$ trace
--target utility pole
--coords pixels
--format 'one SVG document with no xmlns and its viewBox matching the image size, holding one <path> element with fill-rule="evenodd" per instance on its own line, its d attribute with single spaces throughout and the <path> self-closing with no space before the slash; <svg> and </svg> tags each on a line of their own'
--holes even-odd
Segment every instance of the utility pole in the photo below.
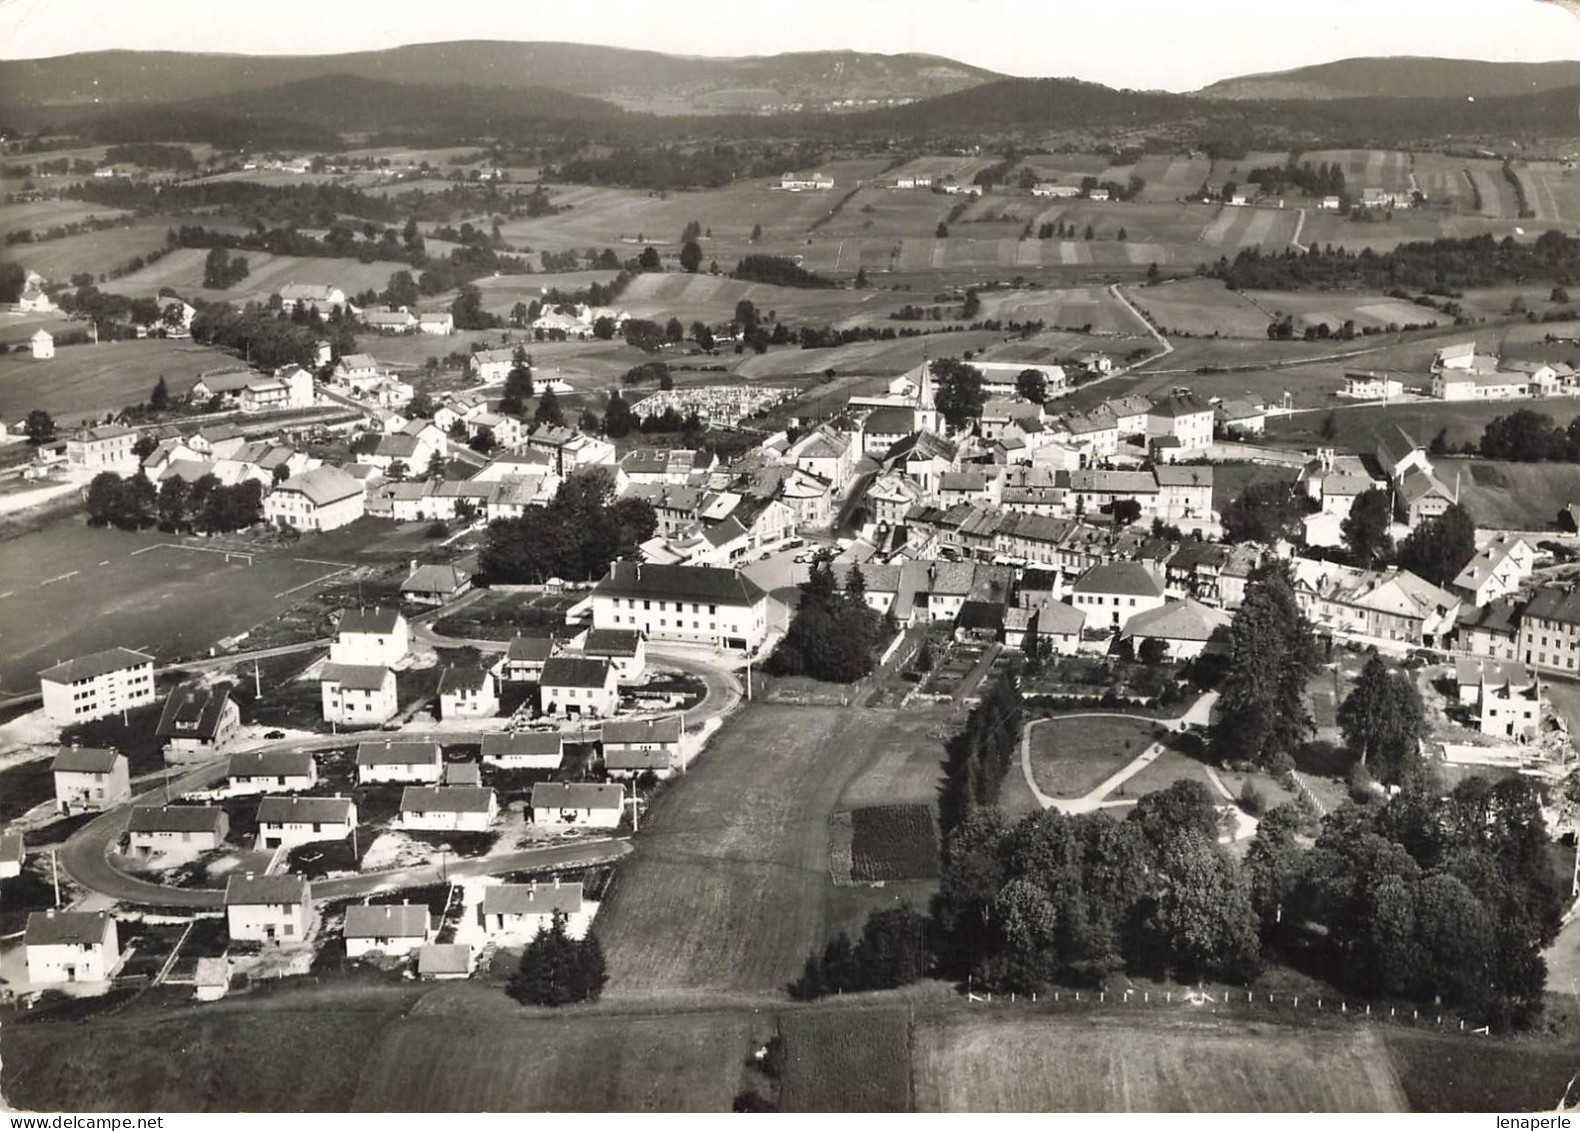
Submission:
<svg viewBox="0 0 1580 1131">
<path fill-rule="evenodd" d="M 58 873 L 57 850 L 51 847 L 50 854 L 53 886 L 54 890 L 54 906 L 58 910 L 61 904 L 59 881 Z"/>
<path fill-rule="evenodd" d="M 255 656 L 254 660 L 255 690 L 255 699 L 261 699 L 261 679 L 259 663 L 259 659 Z"/>
<path fill-rule="evenodd" d="M 632 815 L 633 835 L 639 831 L 639 810 L 636 779 L 634 775 L 631 780 L 632 804 Z"/>
</svg>

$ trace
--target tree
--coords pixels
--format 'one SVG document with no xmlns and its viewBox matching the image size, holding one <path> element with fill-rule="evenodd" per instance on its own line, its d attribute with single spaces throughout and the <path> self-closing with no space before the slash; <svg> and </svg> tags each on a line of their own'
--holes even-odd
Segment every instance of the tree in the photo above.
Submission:
<svg viewBox="0 0 1580 1131">
<path fill-rule="evenodd" d="M 552 389 L 546 389 L 539 401 L 534 414 L 534 426 L 544 426 L 563 427 L 565 423 L 563 411 L 556 395 Z"/>
<path fill-rule="evenodd" d="M 980 416 L 985 400 L 981 370 L 958 359 L 942 358 L 930 363 L 935 384 L 934 406 L 950 427 L 958 430 L 966 427 Z"/>
<path fill-rule="evenodd" d="M 499 446 L 494 433 L 490 427 L 479 427 L 468 443 L 468 447 L 479 454 L 486 456 L 492 454 Z"/>
<path fill-rule="evenodd" d="M 1420 741 L 1426 730 L 1424 709 L 1420 695 L 1408 673 L 1391 671 L 1381 657 L 1373 653 L 1338 711 L 1338 723 L 1348 746 L 1376 779 L 1387 784 L 1407 785 L 1411 780 L 1420 760 Z"/>
<path fill-rule="evenodd" d="M 601 947 L 591 932 L 581 942 L 570 938 L 566 932 L 567 915 L 557 909 L 552 915 L 550 925 L 542 927 L 524 950 L 518 969 L 507 984 L 507 993 L 524 1004 L 556 1006 L 597 999 L 608 979 Z"/>
<path fill-rule="evenodd" d="M 1111 509 L 1114 527 L 1127 526 L 1140 520 L 1142 508 L 1139 501 L 1133 498 L 1115 499 Z"/>
<path fill-rule="evenodd" d="M 1021 371 L 1016 378 L 1016 387 L 1018 394 L 1027 400 L 1039 404 L 1043 403 L 1046 398 L 1046 378 L 1042 371 L 1034 368 L 1028 368 Z"/>
<path fill-rule="evenodd" d="M 1394 546 L 1390 530 L 1392 522 L 1392 497 L 1390 492 L 1379 488 L 1372 488 L 1355 499 L 1349 514 L 1341 524 L 1341 532 L 1356 564 L 1368 569 L 1391 558 Z"/>
<path fill-rule="evenodd" d="M 1323 419 L 1319 435 L 1320 439 L 1331 444 L 1337 437 L 1338 431 L 1336 413 L 1330 410 Z"/>
<path fill-rule="evenodd" d="M 679 262 L 683 270 L 689 273 L 697 273 L 703 258 L 703 253 L 699 245 L 693 238 L 683 244 L 679 256 Z"/>
<path fill-rule="evenodd" d="M 27 440 L 30 444 L 37 446 L 53 442 L 56 437 L 56 429 L 51 415 L 42 409 L 30 410 L 25 420 L 24 429 Z"/>
<path fill-rule="evenodd" d="M 1144 637 L 1137 651 L 1137 660 L 1148 666 L 1155 666 L 1165 661 L 1168 654 L 1168 646 L 1166 641 L 1159 637 Z"/>
<path fill-rule="evenodd" d="M 751 231 L 749 239 L 751 243 L 755 244 L 762 239 L 763 231 L 760 223 L 755 223 Z"/>
<path fill-rule="evenodd" d="M 703 228 L 699 221 L 693 219 L 684 226 L 681 238 L 682 243 L 697 240 L 703 235 Z"/>
<path fill-rule="evenodd" d="M 660 257 L 655 248 L 648 246 L 643 250 L 638 259 L 638 265 L 643 272 L 658 272 L 662 270 Z"/>
<path fill-rule="evenodd" d="M 704 322 L 697 321 L 692 324 L 691 333 L 694 340 L 699 348 L 706 351 L 711 351 L 715 344 L 715 338 L 710 328 Z"/>
<path fill-rule="evenodd" d="M 90 526 L 103 527 L 116 522 L 121 515 L 122 505 L 123 482 L 120 476 L 114 472 L 106 471 L 97 474 L 90 482 L 86 496 L 87 521 Z"/>
<path fill-rule="evenodd" d="M 158 442 L 151 433 L 140 433 L 134 442 L 131 453 L 140 461 L 145 460 L 158 448 Z"/>
<path fill-rule="evenodd" d="M 611 392 L 608 404 L 604 415 L 603 426 L 605 434 L 612 439 L 619 439 L 629 434 L 634 422 L 629 405 L 618 390 Z"/>
<path fill-rule="evenodd" d="M 1301 513 L 1301 507 L 1290 482 L 1268 481 L 1250 484 L 1223 509 L 1221 516 L 1225 542 L 1253 541 L 1266 544 L 1295 535 Z"/>
<path fill-rule="evenodd" d="M 444 476 L 445 464 L 445 459 L 443 454 L 436 450 L 432 453 L 424 470 L 424 479 L 432 481 L 442 480 Z"/>
<path fill-rule="evenodd" d="M 940 221 L 935 230 L 935 237 L 939 239 L 946 239 L 949 235 L 949 230 L 948 225 L 945 221 Z"/>
<path fill-rule="evenodd" d="M 1440 587 L 1448 587 L 1475 554 L 1475 525 L 1468 512 L 1461 504 L 1452 504 L 1440 517 L 1423 521 L 1399 546 L 1398 560 L 1399 566 Z"/>
<path fill-rule="evenodd" d="M 149 402 L 150 408 L 157 412 L 162 412 L 169 408 L 171 398 L 165 377 L 161 375 L 158 379 L 150 395 Z"/>
<path fill-rule="evenodd" d="M 505 414 L 518 417 L 525 416 L 526 402 L 534 397 L 535 390 L 530 362 L 525 348 L 518 346 L 513 355 L 511 368 L 507 373 L 500 409 Z"/>
<path fill-rule="evenodd" d="M 665 325 L 665 338 L 669 344 L 680 344 L 685 338 L 685 327 L 678 317 L 672 316 Z"/>
<path fill-rule="evenodd" d="M 1272 562 L 1253 571 L 1242 603 L 1230 625 L 1230 669 L 1222 691 L 1215 741 L 1230 756 L 1247 758 L 1268 767 L 1281 764 L 1297 744 L 1315 730 L 1306 703 L 1306 685 L 1319 666 L 1313 628 L 1295 601 L 1293 585 L 1286 563 Z"/>
</svg>

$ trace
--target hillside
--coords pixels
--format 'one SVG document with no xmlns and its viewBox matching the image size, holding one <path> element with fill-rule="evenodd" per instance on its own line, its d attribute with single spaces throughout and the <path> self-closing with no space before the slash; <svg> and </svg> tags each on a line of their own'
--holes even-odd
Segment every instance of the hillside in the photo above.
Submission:
<svg viewBox="0 0 1580 1131">
<path fill-rule="evenodd" d="M 41 59 L 0 61 L 0 106 L 33 106 L 142 104 L 189 100 L 340 75 L 410 85 L 443 86 L 460 82 L 513 89 L 548 88 L 633 106 L 677 112 L 707 112 L 790 103 L 819 106 L 845 99 L 909 99 L 933 96 L 999 77 L 991 72 L 934 56 L 835 52 L 814 52 L 739 58 L 704 58 L 579 44 L 458 41 L 322 56 L 261 56 L 174 52 L 99 51 Z"/>
<path fill-rule="evenodd" d="M 1414 57 L 1370 57 L 1343 60 L 1289 70 L 1240 76 L 1219 81 L 1196 92 L 1206 98 L 1242 100 L 1333 99 L 1364 97 L 1420 98 L 1502 97 L 1536 93 L 1580 85 L 1580 61 L 1517 63 Z"/>
</svg>

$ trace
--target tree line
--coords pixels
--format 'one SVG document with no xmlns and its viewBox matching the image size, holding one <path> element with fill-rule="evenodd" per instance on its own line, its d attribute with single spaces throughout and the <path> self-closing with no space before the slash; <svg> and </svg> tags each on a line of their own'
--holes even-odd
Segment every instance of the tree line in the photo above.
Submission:
<svg viewBox="0 0 1580 1131">
<path fill-rule="evenodd" d="M 263 485 L 252 478 L 227 487 L 211 472 L 190 483 L 175 475 L 162 481 L 157 489 L 140 468 L 136 474 L 125 478 L 113 472 L 100 472 L 90 483 L 85 497 L 88 525 L 134 531 L 156 525 L 166 532 L 221 533 L 244 529 L 263 520 Z"/>
<path fill-rule="evenodd" d="M 764 666 L 772 675 L 807 675 L 826 682 L 852 683 L 871 673 L 883 618 L 865 602 L 865 581 L 859 565 L 852 565 L 842 591 L 839 587 L 828 555 L 820 555 L 812 564 L 808 580 L 801 585 L 801 600 L 784 636 Z"/>
</svg>

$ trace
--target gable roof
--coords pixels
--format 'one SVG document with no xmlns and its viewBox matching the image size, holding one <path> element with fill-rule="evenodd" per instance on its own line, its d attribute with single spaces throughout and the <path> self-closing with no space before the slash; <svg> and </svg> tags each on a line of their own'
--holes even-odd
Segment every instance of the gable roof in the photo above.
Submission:
<svg viewBox="0 0 1580 1131">
<path fill-rule="evenodd" d="M 428 909 L 425 904 L 376 904 L 353 904 L 346 909 L 343 934 L 346 939 L 379 938 L 425 938 L 432 925 Z"/>
<path fill-rule="evenodd" d="M 259 801 L 256 817 L 259 824 L 347 824 L 352 820 L 355 810 L 354 802 L 350 798 L 336 797 L 298 797 L 270 796 Z"/>
<path fill-rule="evenodd" d="M 560 754 L 563 748 L 563 736 L 557 731 L 529 732 L 511 734 L 485 733 L 482 740 L 481 753 L 482 758 L 497 757 Z"/>
<path fill-rule="evenodd" d="M 205 688 L 192 685 L 182 685 L 170 693 L 165 702 L 156 732 L 158 738 L 195 738 L 210 740 L 214 738 L 230 701 L 229 688 Z"/>
<path fill-rule="evenodd" d="M 862 424 L 863 435 L 898 435 L 913 432 L 916 428 L 916 411 L 912 408 L 893 406 L 885 406 L 874 409 L 865 419 Z"/>
<path fill-rule="evenodd" d="M 377 691 L 384 687 L 387 680 L 393 680 L 394 676 L 389 668 L 377 665 L 362 665 L 328 662 L 323 665 L 320 674 L 320 682 L 338 683 L 343 689 Z"/>
<path fill-rule="evenodd" d="M 127 826 L 129 832 L 218 832 L 221 823 L 226 817 L 225 810 L 216 806 L 180 805 L 148 805 L 132 807 Z"/>
<path fill-rule="evenodd" d="M 437 764 L 442 759 L 439 744 L 431 742 L 385 740 L 381 742 L 364 742 L 359 744 L 356 757 L 356 766 Z"/>
<path fill-rule="evenodd" d="M 153 663 L 153 657 L 143 653 L 120 647 L 62 662 L 40 672 L 39 678 L 50 682 L 67 684 L 83 680 L 89 680 L 114 672 Z"/>
<path fill-rule="evenodd" d="M 460 786 L 408 786 L 403 790 L 399 808 L 401 813 L 412 812 L 487 812 L 494 800 L 493 790 L 487 788 Z"/>
<path fill-rule="evenodd" d="M 277 487 L 275 491 L 288 491 L 302 494 L 315 506 L 325 506 L 350 497 L 362 495 L 363 489 L 357 480 L 337 467 L 323 465 L 291 477 Z"/>
<path fill-rule="evenodd" d="M 539 782 L 534 784 L 531 797 L 531 803 L 534 810 L 543 809 L 623 809 L 624 792 L 621 786 L 615 784 Z"/>
<path fill-rule="evenodd" d="M 509 660 L 522 662 L 547 660 L 551 654 L 555 641 L 553 637 L 526 636 L 518 636 L 510 640 L 507 655 Z"/>
<path fill-rule="evenodd" d="M 1161 607 L 1133 615 L 1127 621 L 1120 637 L 1155 637 L 1174 640 L 1205 641 L 1210 639 L 1215 632 L 1228 627 L 1232 618 L 1226 611 L 1210 607 L 1188 598 L 1181 601 L 1172 601 Z"/>
<path fill-rule="evenodd" d="M 484 689 L 491 677 L 489 671 L 477 665 L 446 666 L 441 675 L 438 687 L 439 694 L 459 692 L 478 691 Z"/>
<path fill-rule="evenodd" d="M 348 633 L 387 635 L 395 631 L 401 616 L 399 609 L 376 606 L 369 608 L 347 608 L 341 614 L 336 631 L 341 634 Z"/>
<path fill-rule="evenodd" d="M 540 679 L 540 687 L 603 687 L 608 683 L 613 670 L 609 660 L 583 657 L 555 656 L 546 660 Z"/>
<path fill-rule="evenodd" d="M 628 721 L 609 721 L 602 725 L 602 740 L 604 744 L 667 743 L 679 743 L 682 732 L 682 718 L 678 714 L 655 719 Z"/>
<path fill-rule="evenodd" d="M 588 656 L 606 656 L 635 657 L 642 640 L 640 633 L 634 630 L 592 628 L 588 631 L 583 644 L 583 653 Z"/>
<path fill-rule="evenodd" d="M 483 915 L 547 915 L 559 910 L 568 914 L 580 912 L 583 901 L 582 883 L 575 882 L 562 884 L 498 884 L 485 887 L 481 909 Z"/>
<path fill-rule="evenodd" d="M 1095 593 L 1153 597 L 1162 597 L 1164 592 L 1164 585 L 1153 572 L 1137 562 L 1118 561 L 1104 563 L 1094 566 L 1079 578 L 1071 589 L 1075 593 Z"/>
<path fill-rule="evenodd" d="M 23 941 L 26 946 L 70 945 L 79 946 L 94 946 L 103 944 L 108 926 L 115 921 L 106 913 L 49 910 L 30 912 Z"/>
<path fill-rule="evenodd" d="M 239 752 L 231 756 L 228 772 L 230 778 L 249 777 L 299 777 L 312 775 L 314 765 L 314 755 L 309 751 L 264 750 Z"/>
<path fill-rule="evenodd" d="M 1037 629 L 1039 634 L 1058 635 L 1075 635 L 1080 633 L 1084 626 L 1087 616 L 1086 611 L 1061 601 L 1048 601 L 1037 607 Z"/>
<path fill-rule="evenodd" d="M 733 570 L 696 566 L 649 564 L 617 561 L 610 564 L 610 573 L 595 586 L 594 596 L 682 600 L 705 604 L 754 605 L 768 597 L 766 592 L 754 582 Z"/>
<path fill-rule="evenodd" d="M 311 899 L 311 888 L 307 880 L 299 875 L 286 873 L 271 875 L 231 875 L 227 881 L 224 900 L 225 906 L 291 904 L 308 904 Z"/>
<path fill-rule="evenodd" d="M 1197 400 L 1193 394 L 1187 393 L 1167 397 L 1153 403 L 1147 415 L 1165 418 L 1175 418 L 1213 412 L 1213 408 Z"/>
<path fill-rule="evenodd" d="M 81 747 L 67 747 L 60 750 L 51 764 L 51 771 L 55 773 L 65 772 L 106 773 L 113 772 L 117 763 L 126 756 L 113 749 Z"/>
</svg>

